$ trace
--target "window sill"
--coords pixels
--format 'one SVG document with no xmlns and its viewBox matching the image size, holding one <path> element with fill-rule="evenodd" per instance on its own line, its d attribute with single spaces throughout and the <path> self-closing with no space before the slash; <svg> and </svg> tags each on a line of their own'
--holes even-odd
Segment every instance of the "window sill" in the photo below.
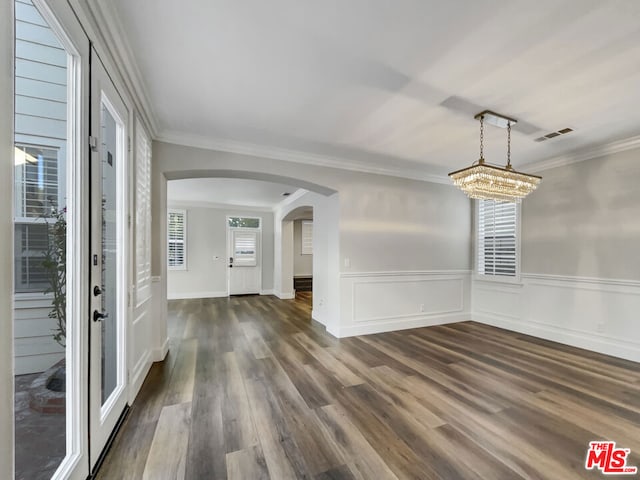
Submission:
<svg viewBox="0 0 640 480">
<path fill-rule="evenodd" d="M 52 293 L 34 292 L 21 292 L 19 293 L 14 293 L 14 300 L 19 301 L 33 300 L 52 299 L 53 295 Z"/>
<path fill-rule="evenodd" d="M 497 276 L 477 274 L 476 272 L 473 277 L 473 281 L 484 282 L 490 284 L 497 284 L 508 285 L 516 287 L 521 287 L 524 285 L 519 275 L 514 277 Z"/>
</svg>

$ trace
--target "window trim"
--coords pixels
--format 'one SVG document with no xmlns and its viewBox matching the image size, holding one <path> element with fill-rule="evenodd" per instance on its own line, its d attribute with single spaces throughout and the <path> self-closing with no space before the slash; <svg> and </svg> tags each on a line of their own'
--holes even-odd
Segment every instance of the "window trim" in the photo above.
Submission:
<svg viewBox="0 0 640 480">
<path fill-rule="evenodd" d="M 479 244 L 479 240 L 478 235 L 480 215 L 480 202 L 484 200 L 474 199 L 473 252 L 473 280 L 497 283 L 522 285 L 521 274 L 521 203 L 516 203 L 516 230 L 515 253 L 515 276 L 495 275 L 486 274 L 478 272 L 479 254 L 478 250 Z"/>
<path fill-rule="evenodd" d="M 168 208 L 167 211 L 167 226 L 166 230 L 167 248 L 167 255 L 166 259 L 167 269 L 170 271 L 188 271 L 187 264 L 188 259 L 187 255 L 188 247 L 187 249 L 188 241 L 188 225 L 187 210 L 183 209 Z M 182 265 L 171 266 L 169 263 L 169 216 L 172 213 L 183 214 L 183 260 Z"/>
</svg>

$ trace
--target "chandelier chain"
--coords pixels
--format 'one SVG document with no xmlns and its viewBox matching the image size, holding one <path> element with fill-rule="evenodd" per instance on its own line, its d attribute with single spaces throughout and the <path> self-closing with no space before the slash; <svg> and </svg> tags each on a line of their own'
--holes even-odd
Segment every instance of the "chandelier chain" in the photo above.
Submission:
<svg viewBox="0 0 640 480">
<path fill-rule="evenodd" d="M 484 116 L 480 116 L 480 159 L 483 159 L 483 149 L 484 131 L 484 126 L 483 119 L 484 121 Z"/>
<path fill-rule="evenodd" d="M 507 132 L 508 132 L 507 154 L 507 167 L 511 166 L 510 158 L 511 154 L 511 122 L 508 122 Z"/>
</svg>

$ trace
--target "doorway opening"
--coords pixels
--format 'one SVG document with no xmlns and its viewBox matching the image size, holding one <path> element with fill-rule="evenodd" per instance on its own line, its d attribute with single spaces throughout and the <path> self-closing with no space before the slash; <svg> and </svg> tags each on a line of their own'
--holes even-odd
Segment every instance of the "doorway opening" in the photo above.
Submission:
<svg viewBox="0 0 640 480">
<path fill-rule="evenodd" d="M 186 262 L 179 268 L 172 263 L 172 239 L 168 238 L 159 247 L 160 258 L 165 257 L 161 271 L 166 278 L 165 294 L 168 301 L 225 297 L 229 295 L 227 277 L 230 263 L 227 253 L 228 234 L 225 222 L 228 217 L 262 217 L 262 282 L 261 295 L 273 295 L 283 300 L 294 299 L 294 220 L 312 221 L 311 240 L 312 253 L 305 256 L 313 264 L 310 271 L 299 271 L 299 277 L 311 277 L 311 285 L 298 290 L 312 289 L 312 294 L 306 294 L 311 304 L 311 318 L 325 326 L 330 333 L 335 332 L 339 317 L 339 197 L 337 191 L 299 179 L 253 171 L 227 170 L 200 170 L 164 171 L 165 161 L 160 153 L 158 163 L 161 177 L 158 191 L 157 214 L 163 219 L 158 232 L 166 235 L 170 229 L 170 213 L 178 209 L 184 213 L 185 222 L 182 231 Z M 263 198 L 275 194 L 266 205 L 255 202 L 257 190 Z M 172 307 L 167 303 L 161 307 L 160 316 L 166 320 Z M 270 190 L 276 184 L 277 190 Z"/>
<path fill-rule="evenodd" d="M 313 214 L 313 206 L 300 206 L 292 211 L 283 218 L 283 222 L 292 222 L 293 238 L 288 252 L 283 252 L 283 256 L 287 255 L 292 257 L 293 273 L 293 290 L 296 299 L 303 300 L 311 304 L 313 299 Z M 288 230 L 283 227 L 283 231 Z"/>
</svg>

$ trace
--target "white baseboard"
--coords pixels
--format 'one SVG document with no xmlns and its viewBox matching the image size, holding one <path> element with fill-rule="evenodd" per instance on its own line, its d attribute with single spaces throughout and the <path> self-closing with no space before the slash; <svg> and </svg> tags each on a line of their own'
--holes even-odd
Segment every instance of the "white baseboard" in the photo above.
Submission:
<svg viewBox="0 0 640 480">
<path fill-rule="evenodd" d="M 260 295 L 275 295 L 275 293 L 274 289 L 269 289 L 267 290 L 262 290 L 260 291 Z"/>
<path fill-rule="evenodd" d="M 508 318 L 476 313 L 472 315 L 472 320 L 477 322 L 555 342 L 633 361 L 640 362 L 640 345 L 630 342 L 626 342 L 592 333 L 572 331 L 568 329 L 537 324 L 523 322 Z"/>
<path fill-rule="evenodd" d="M 286 300 L 291 299 L 295 299 L 295 292 L 274 292 L 276 296 L 280 299 Z"/>
<path fill-rule="evenodd" d="M 169 338 L 167 338 L 164 342 L 161 348 L 157 348 L 152 351 L 152 358 L 153 362 L 158 362 L 163 361 L 168 353 L 169 349 Z"/>
<path fill-rule="evenodd" d="M 325 318 L 321 315 L 321 313 L 316 311 L 312 309 L 311 314 L 311 319 L 315 321 L 326 327 L 327 323 Z"/>
<path fill-rule="evenodd" d="M 151 353 L 147 350 L 141 357 L 134 368 L 129 387 L 130 402 L 132 403 L 135 399 L 140 390 L 148 372 L 151 367 Z"/>
<path fill-rule="evenodd" d="M 470 313 L 453 313 L 451 314 L 422 316 L 409 319 L 407 318 L 390 319 L 383 321 L 377 321 L 369 323 L 361 323 L 353 325 L 342 326 L 338 326 L 334 328 L 328 328 L 327 331 L 336 337 L 341 338 L 353 336 L 374 334 L 402 330 L 432 326 L 467 321 L 471 319 Z"/>
<path fill-rule="evenodd" d="M 203 292 L 198 292 L 176 293 L 167 293 L 167 300 L 193 299 L 210 298 L 214 298 L 227 297 L 228 295 L 227 291 L 221 292 L 205 291 Z"/>
<path fill-rule="evenodd" d="M 472 319 L 478 322 L 584 349 L 633 361 L 640 362 L 640 331 L 637 327 L 637 318 L 640 311 L 640 282 L 632 281 L 536 274 L 521 274 L 521 284 L 516 286 L 474 279 L 473 284 L 473 300 Z"/>
</svg>

